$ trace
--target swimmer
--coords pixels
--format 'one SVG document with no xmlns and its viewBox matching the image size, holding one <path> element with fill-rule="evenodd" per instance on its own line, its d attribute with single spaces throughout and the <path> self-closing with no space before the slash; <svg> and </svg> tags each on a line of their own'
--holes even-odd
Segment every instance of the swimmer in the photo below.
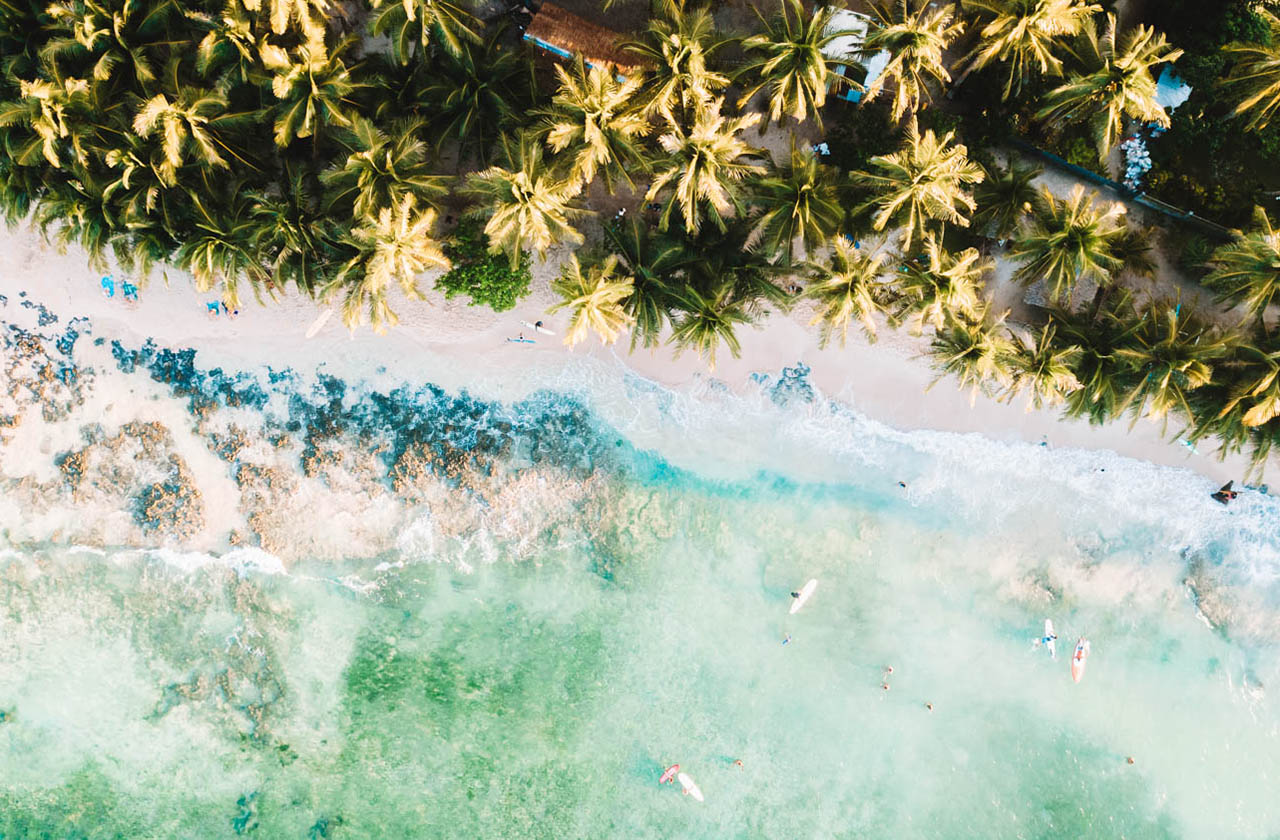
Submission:
<svg viewBox="0 0 1280 840">
<path fill-rule="evenodd" d="M 791 640 L 791 635 L 787 634 L 782 641 L 782 645 L 787 645 Z"/>
<path fill-rule="evenodd" d="M 886 682 L 881 685 L 881 687 L 885 691 L 889 691 L 890 689 L 890 685 Z"/>
<path fill-rule="evenodd" d="M 884 672 L 885 676 L 893 674 L 894 668 L 890 665 L 886 665 L 884 668 Z"/>
<path fill-rule="evenodd" d="M 1135 759 L 1131 756 L 1130 756 L 1126 758 L 1127 764 L 1131 765 L 1135 764 Z"/>
<path fill-rule="evenodd" d="M 933 710 L 933 705 L 930 701 L 925 704 L 925 708 L 930 712 L 934 711 Z"/>
<path fill-rule="evenodd" d="M 744 762 L 740 759 L 736 759 L 733 763 L 736 767 L 740 768 L 744 768 Z"/>
<path fill-rule="evenodd" d="M 907 486 L 905 482 L 899 481 L 898 486 L 904 490 Z"/>
</svg>

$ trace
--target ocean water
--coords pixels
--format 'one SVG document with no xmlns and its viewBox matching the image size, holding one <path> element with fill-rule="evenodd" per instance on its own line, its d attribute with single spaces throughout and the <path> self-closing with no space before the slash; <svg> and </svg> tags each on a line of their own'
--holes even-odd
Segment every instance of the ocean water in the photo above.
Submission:
<svg viewBox="0 0 1280 840">
<path fill-rule="evenodd" d="M 532 379 L 426 364 L 419 380 L 337 377 L 320 369 L 212 369 L 190 350 L 96 336 L 94 326 L 7 301 L 0 424 L 0 838 L 534 838 L 669 837 L 814 838 L 1265 838 L 1280 835 L 1280 662 L 1280 507 L 1272 496 L 1249 491 L 1228 509 L 1211 502 L 1206 478 L 1108 455 L 885 427 L 815 392 L 800 365 L 760 376 L 743 395 L 714 384 L 678 393 L 583 359 Z M 700 784 L 704 803 L 657 779 L 674 761 Z M 1067 661 L 1077 636 L 1093 644 L 1085 679 L 1073 684 Z M 1060 633 L 1057 660 L 1032 644 L 1047 616 Z M 818 578 L 814 599 L 789 616 L 790 590 Z"/>
</svg>

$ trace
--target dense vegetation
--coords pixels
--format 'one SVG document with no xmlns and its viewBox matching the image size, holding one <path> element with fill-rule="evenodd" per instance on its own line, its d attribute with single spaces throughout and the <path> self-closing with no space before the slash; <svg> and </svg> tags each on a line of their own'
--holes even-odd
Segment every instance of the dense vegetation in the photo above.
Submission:
<svg viewBox="0 0 1280 840">
<path fill-rule="evenodd" d="M 233 306 L 244 289 L 268 297 L 289 286 L 341 306 L 347 324 L 394 325 L 390 290 L 420 298 L 419 275 L 439 270 L 439 287 L 501 310 L 511 307 L 528 286 L 529 252 L 542 256 L 558 243 L 581 245 L 553 285 L 570 317 L 569 342 L 629 336 L 634 347 L 668 342 L 714 363 L 719 351 L 739 352 L 738 328 L 805 296 L 823 340 L 843 342 L 853 324 L 872 334 L 882 322 L 929 332 L 939 369 L 977 391 L 1027 399 L 1100 422 L 1126 414 L 1185 424 L 1190 439 L 1212 435 L 1263 460 L 1280 429 L 1280 349 L 1268 313 L 1280 281 L 1280 236 L 1263 215 L 1239 241 L 1205 252 L 1206 283 L 1249 312 L 1237 329 L 1173 301 L 1139 299 L 1125 287 L 1129 277 L 1154 273 L 1149 234 L 1080 190 L 1063 197 L 1037 188 L 1034 170 L 995 151 L 1010 131 L 1075 144 L 1100 163 L 1134 125 L 1171 125 L 1155 98 L 1158 71 L 1170 61 L 1219 63 L 1200 80 L 1219 125 L 1269 150 L 1280 102 L 1280 27 L 1259 4 L 1236 4 L 1249 23 L 1222 52 L 1223 34 L 1173 41 L 1146 24 L 1123 28 L 1109 9 L 1086 0 L 879 0 L 862 55 L 827 58 L 829 12 L 797 0 L 762 1 L 754 30 L 724 34 L 713 2 L 655 0 L 649 23 L 622 44 L 642 70 L 536 62 L 505 15 L 483 22 L 463 3 L 429 0 L 338 5 L 322 0 L 237 0 L 175 4 L 159 0 L 70 0 L 45 7 L 22 0 L 0 4 L 0 206 L 10 221 L 32 215 L 51 235 L 141 271 L 158 262 L 179 265 Z M 1008 325 L 983 294 L 995 241 L 1009 240 L 1019 282 L 1042 285 L 1051 306 L 1035 324 Z M 767 126 L 830 137 L 829 158 L 796 141 L 781 161 L 752 145 Z M 856 65 L 883 49 L 889 61 L 857 107 L 829 104 L 829 91 L 862 78 Z M 585 198 L 606 192 L 631 212 L 595 220 Z M 440 216 L 464 219 L 451 236 L 438 229 Z"/>
</svg>

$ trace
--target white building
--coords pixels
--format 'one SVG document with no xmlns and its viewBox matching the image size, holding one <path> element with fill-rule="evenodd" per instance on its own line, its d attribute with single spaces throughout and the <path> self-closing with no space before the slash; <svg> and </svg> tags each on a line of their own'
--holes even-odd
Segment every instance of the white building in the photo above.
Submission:
<svg viewBox="0 0 1280 840">
<path fill-rule="evenodd" d="M 864 55 L 863 46 L 873 22 L 867 15 L 846 9 L 836 9 L 823 33 L 827 35 L 838 35 L 822 51 L 828 59 L 855 61 L 858 66 L 851 67 L 837 66 L 836 72 L 849 78 L 852 84 L 837 95 L 855 103 L 863 99 L 865 87 L 870 86 L 882 73 L 890 58 L 889 53 L 883 50 L 868 58 Z M 864 68 L 865 72 L 860 71 L 859 67 Z"/>
</svg>

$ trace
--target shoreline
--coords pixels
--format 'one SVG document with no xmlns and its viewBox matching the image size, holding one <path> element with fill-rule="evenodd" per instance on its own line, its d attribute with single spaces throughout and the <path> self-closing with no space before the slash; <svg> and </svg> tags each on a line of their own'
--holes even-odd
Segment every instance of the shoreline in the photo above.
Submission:
<svg viewBox="0 0 1280 840">
<path fill-rule="evenodd" d="M 334 316 L 312 340 L 304 335 L 324 307 L 292 292 L 265 306 L 247 299 L 237 318 L 207 316 L 205 302 L 219 299 L 215 293 L 199 295 L 188 277 L 177 270 L 157 271 L 141 288 L 137 304 L 104 296 L 84 251 L 71 247 L 61 254 L 26 225 L 4 230 L 0 244 L 0 290 L 15 307 L 20 290 L 57 313 L 63 322 L 77 316 L 91 319 L 97 336 L 194 348 L 203 367 L 323 367 L 338 375 L 365 378 L 383 374 L 459 388 L 468 386 L 456 370 L 423 369 L 422 350 L 447 360 L 457 357 L 506 377 L 564 362 L 566 353 L 618 363 L 636 375 L 671 389 L 685 389 L 714 380 L 738 393 L 759 373 L 775 374 L 798 363 L 810 367 L 809 380 L 823 395 L 894 429 L 973 433 L 1002 442 L 1045 443 L 1052 447 L 1110 452 L 1167 467 L 1190 469 L 1217 483 L 1244 478 L 1249 459 L 1234 454 L 1221 461 L 1207 446 L 1199 453 L 1161 436 L 1159 425 L 1150 421 L 1092 426 L 1085 421 L 1062 419 L 1058 409 L 1026 410 L 1024 398 L 1004 403 L 980 394 L 973 400 L 950 379 L 938 380 L 926 356 L 928 339 L 885 327 L 874 344 L 852 330 L 846 347 L 819 347 L 817 330 L 807 326 L 809 310 L 803 303 L 790 313 L 769 312 L 755 327 L 742 330 L 742 357 L 723 355 L 712 373 L 695 354 L 676 355 L 668 346 L 630 351 L 626 334 L 615 347 L 603 347 L 592 337 L 571 351 L 562 342 L 565 314 L 545 315 L 546 308 L 556 300 L 548 285 L 567 249 L 556 249 L 534 267 L 531 294 L 505 314 L 467 305 L 462 297 L 447 302 L 428 276 L 420 282 L 427 301 L 411 301 L 397 295 L 393 304 L 402 321 L 381 337 L 366 329 L 351 335 Z M 505 339 L 529 332 L 520 321 L 544 321 L 558 336 L 538 336 L 536 344 L 511 344 Z"/>
</svg>

